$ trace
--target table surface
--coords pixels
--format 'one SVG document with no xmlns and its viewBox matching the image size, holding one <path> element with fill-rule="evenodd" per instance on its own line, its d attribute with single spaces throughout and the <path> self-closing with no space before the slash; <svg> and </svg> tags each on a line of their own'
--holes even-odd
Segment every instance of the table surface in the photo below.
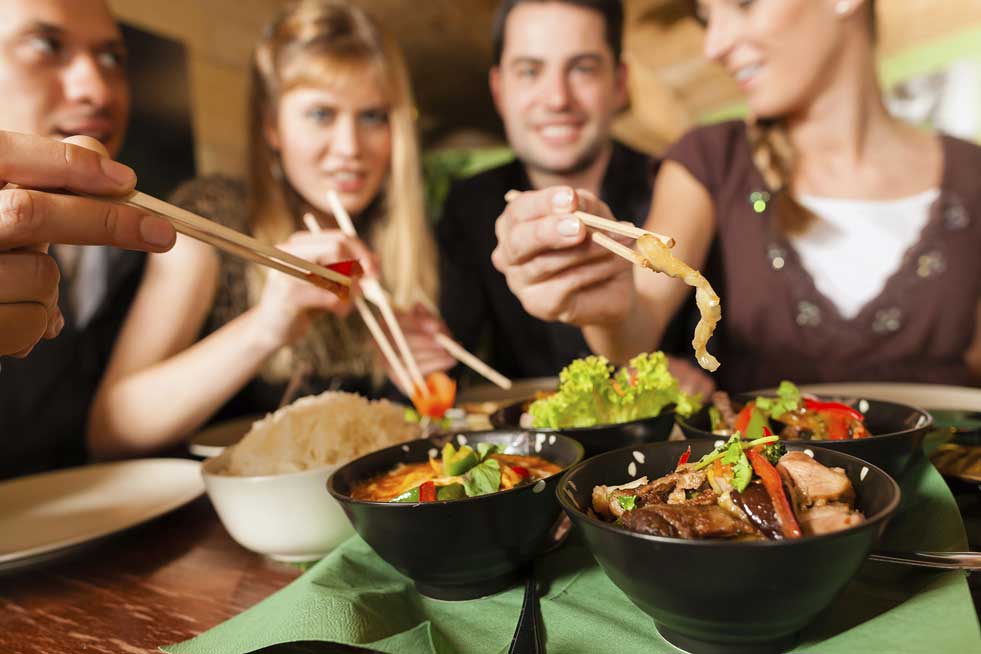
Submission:
<svg viewBox="0 0 981 654">
<path fill-rule="evenodd" d="M 157 652 L 160 645 L 184 641 L 247 609 L 299 576 L 299 568 L 274 562 L 241 548 L 228 536 L 208 500 L 204 496 L 177 511 L 59 558 L 26 570 L 0 575 L 0 651 L 4 654 L 75 654 L 79 652 L 137 654 Z M 973 550 L 981 547 L 981 495 L 976 488 L 959 488 L 957 495 Z M 970 579 L 976 608 L 981 600 L 981 572 Z M 302 651 L 325 651 L 321 646 Z M 331 653 L 343 649 L 329 646 Z"/>
</svg>

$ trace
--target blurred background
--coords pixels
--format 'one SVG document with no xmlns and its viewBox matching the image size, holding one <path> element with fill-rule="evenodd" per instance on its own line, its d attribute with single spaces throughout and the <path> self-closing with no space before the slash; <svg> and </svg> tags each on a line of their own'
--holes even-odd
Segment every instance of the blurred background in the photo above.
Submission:
<svg viewBox="0 0 981 654">
<path fill-rule="evenodd" d="M 110 5 L 125 27 L 130 49 L 136 103 L 127 146 L 120 158 L 137 168 L 143 191 L 165 196 L 178 182 L 198 174 L 221 173 L 238 177 L 244 170 L 249 55 L 262 26 L 286 0 L 111 0 Z M 467 160 L 453 154 L 503 144 L 503 135 L 487 90 L 490 21 L 498 0 L 353 0 L 377 16 L 398 38 L 409 60 L 419 109 L 419 125 L 429 156 L 427 169 L 438 175 L 450 168 L 465 169 Z M 893 110 L 918 122 L 926 123 L 967 139 L 981 140 L 981 0 L 878 0 L 882 73 Z M 721 70 L 702 59 L 700 27 L 686 15 L 685 0 L 625 0 L 627 19 L 625 56 L 630 69 L 632 103 L 615 125 L 618 138 L 642 150 L 657 153 L 693 124 L 740 115 L 739 91 Z"/>
</svg>

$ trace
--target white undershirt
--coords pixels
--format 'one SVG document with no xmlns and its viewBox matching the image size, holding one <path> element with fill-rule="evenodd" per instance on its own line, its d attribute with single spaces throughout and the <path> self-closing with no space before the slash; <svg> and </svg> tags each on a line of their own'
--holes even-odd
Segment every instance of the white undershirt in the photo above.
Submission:
<svg viewBox="0 0 981 654">
<path fill-rule="evenodd" d="M 881 293 L 886 282 L 899 268 L 908 249 L 918 241 L 929 218 L 930 208 L 939 195 L 939 189 L 933 189 L 911 196 L 893 201 L 862 201 L 801 195 L 797 200 L 819 218 L 804 234 L 789 237 L 800 258 L 803 267 L 812 278 L 818 290 L 834 304 L 845 319 L 853 319 L 865 305 Z"/>
</svg>

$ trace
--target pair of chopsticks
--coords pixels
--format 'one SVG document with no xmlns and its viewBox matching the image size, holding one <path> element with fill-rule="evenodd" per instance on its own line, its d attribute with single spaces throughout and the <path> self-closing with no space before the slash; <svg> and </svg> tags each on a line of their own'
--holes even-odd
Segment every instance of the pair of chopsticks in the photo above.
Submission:
<svg viewBox="0 0 981 654">
<path fill-rule="evenodd" d="M 360 276 L 360 266 L 346 263 L 337 266 L 351 271 L 351 275 L 340 273 L 330 265 L 324 266 L 306 260 L 272 246 L 267 245 L 250 236 L 138 191 L 134 191 L 123 197 L 85 196 L 97 200 L 114 202 L 150 212 L 167 220 L 178 232 L 211 245 L 230 254 L 304 280 L 331 291 L 346 298 L 354 277 Z"/>
<path fill-rule="evenodd" d="M 430 392 L 393 310 L 389 297 L 376 278 L 360 278 L 359 283 L 363 296 L 354 296 L 355 306 L 376 342 L 398 381 L 406 392 L 417 387 L 425 396 Z M 436 334 L 435 339 L 449 354 L 502 388 L 511 388 L 511 381 L 493 369 L 450 338 L 442 334 Z M 327 194 L 328 205 L 342 233 L 352 238 L 358 236 L 353 222 L 334 191 L 330 189 Z M 364 299 L 377 306 L 393 337 L 402 359 L 398 356 Z M 305 214 L 304 221 L 311 233 L 319 233 L 322 229 L 312 214 Z"/>
<path fill-rule="evenodd" d="M 643 236 L 650 236 L 655 238 L 669 249 L 674 247 L 675 241 L 672 237 L 648 231 L 630 224 L 611 220 L 581 211 L 576 211 L 571 214 L 578 219 L 585 225 L 590 228 L 590 237 L 594 242 L 603 247 L 635 264 L 643 266 L 645 261 L 642 256 L 631 248 L 607 236 L 603 232 L 613 233 L 631 238 L 635 240 Z M 509 190 L 505 195 L 505 201 L 509 202 L 516 198 L 522 192 L 515 190 Z"/>
</svg>

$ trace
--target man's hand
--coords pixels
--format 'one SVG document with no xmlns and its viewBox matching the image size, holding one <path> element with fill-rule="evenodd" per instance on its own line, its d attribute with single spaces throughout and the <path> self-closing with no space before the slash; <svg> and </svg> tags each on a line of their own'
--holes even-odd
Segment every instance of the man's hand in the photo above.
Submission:
<svg viewBox="0 0 981 654">
<path fill-rule="evenodd" d="M 100 154 L 76 145 L 32 136 L 0 131 L 0 299 L 0 355 L 26 356 L 41 338 L 52 338 L 60 332 L 64 322 L 58 307 L 59 269 L 47 252 L 48 243 L 111 246 L 162 253 L 172 247 L 177 236 L 167 221 L 120 204 L 45 192 L 39 189 L 57 189 L 97 195 L 120 195 L 134 189 L 137 178 L 131 169 Z"/>
</svg>

